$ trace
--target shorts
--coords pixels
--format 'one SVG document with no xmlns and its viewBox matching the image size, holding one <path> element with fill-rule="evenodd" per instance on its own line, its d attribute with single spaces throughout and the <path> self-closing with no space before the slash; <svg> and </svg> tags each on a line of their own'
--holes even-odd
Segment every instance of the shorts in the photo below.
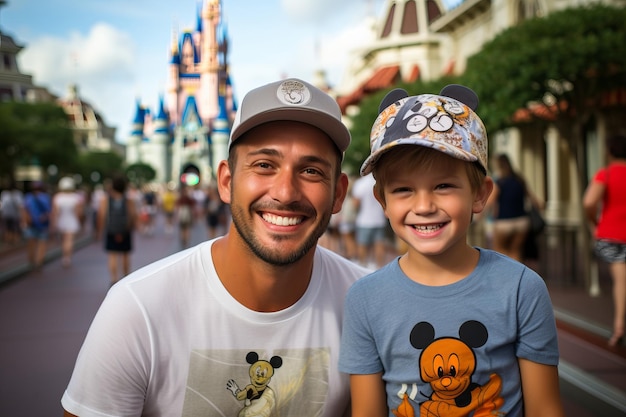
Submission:
<svg viewBox="0 0 626 417">
<path fill-rule="evenodd" d="M 19 233 L 20 231 L 20 222 L 18 218 L 5 218 L 4 220 L 3 218 L 5 230 L 9 232 L 15 233 Z"/>
<path fill-rule="evenodd" d="M 386 238 L 386 227 L 358 227 L 357 225 L 355 237 L 357 244 L 362 245 L 368 246 L 378 242 L 384 241 Z"/>
<path fill-rule="evenodd" d="M 494 232 L 501 234 L 508 235 L 512 234 L 525 232 L 529 231 L 530 225 L 530 218 L 527 216 L 521 216 L 519 217 L 503 219 L 498 219 L 493 221 L 493 228 Z"/>
<path fill-rule="evenodd" d="M 130 252 L 132 249 L 132 238 L 130 232 L 126 232 L 117 234 L 113 233 L 107 233 L 105 240 L 105 250 L 111 252 Z"/>
<path fill-rule="evenodd" d="M 38 228 L 30 226 L 24 230 L 24 237 L 29 240 L 31 239 L 42 240 L 48 240 L 49 236 L 49 229 L 47 228 Z"/>
<path fill-rule="evenodd" d="M 596 242 L 595 249 L 596 254 L 599 258 L 605 262 L 610 263 L 626 263 L 626 243 L 602 239 L 601 239 Z"/>
</svg>

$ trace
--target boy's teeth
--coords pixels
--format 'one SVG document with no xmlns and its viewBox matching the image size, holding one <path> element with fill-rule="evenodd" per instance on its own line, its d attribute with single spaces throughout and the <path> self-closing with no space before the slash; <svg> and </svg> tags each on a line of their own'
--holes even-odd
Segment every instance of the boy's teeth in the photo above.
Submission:
<svg viewBox="0 0 626 417">
<path fill-rule="evenodd" d="M 417 225 L 413 227 L 420 232 L 431 232 L 439 229 L 440 227 L 440 225 L 429 225 L 423 226 Z"/>
</svg>

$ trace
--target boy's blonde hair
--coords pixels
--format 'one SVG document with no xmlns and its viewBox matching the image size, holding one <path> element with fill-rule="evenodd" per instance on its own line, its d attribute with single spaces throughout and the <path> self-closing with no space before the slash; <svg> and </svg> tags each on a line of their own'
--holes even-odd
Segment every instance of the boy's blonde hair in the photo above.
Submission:
<svg viewBox="0 0 626 417">
<path fill-rule="evenodd" d="M 472 162 L 459 160 L 435 149 L 421 146 L 409 145 L 400 145 L 390 149 L 382 155 L 373 168 L 373 175 L 376 180 L 375 187 L 375 193 L 385 202 L 384 187 L 395 174 L 402 170 L 412 171 L 419 167 L 421 169 L 431 169 L 436 161 L 444 161 L 448 163 L 458 160 L 464 164 L 471 188 L 474 193 L 478 192 L 483 185 L 486 175 L 480 165 L 475 162 Z"/>
</svg>

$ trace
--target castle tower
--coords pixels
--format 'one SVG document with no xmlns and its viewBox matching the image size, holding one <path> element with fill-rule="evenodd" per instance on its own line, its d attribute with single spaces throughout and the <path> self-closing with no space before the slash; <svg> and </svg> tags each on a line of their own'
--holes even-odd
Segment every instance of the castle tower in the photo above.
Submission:
<svg viewBox="0 0 626 417">
<path fill-rule="evenodd" d="M 221 23 L 221 0 L 205 0 L 198 4 L 197 14 L 193 29 L 186 29 L 173 34 L 167 71 L 168 79 L 166 87 L 165 100 L 161 99 L 152 125 L 151 113 L 146 109 L 142 114 L 138 111 L 135 119 L 143 117 L 143 126 L 135 125 L 128 144 L 136 145 L 137 151 L 131 152 L 127 162 L 132 163 L 141 159 L 152 166 L 157 172 L 157 181 L 176 181 L 183 172 L 198 172 L 202 182 L 210 181 L 218 161 L 227 158 L 227 145 L 229 129 L 236 111 L 230 82 L 226 55 L 227 47 L 227 35 Z M 140 128 L 143 132 L 141 136 L 136 133 Z"/>
<path fill-rule="evenodd" d="M 137 100 L 135 110 L 135 116 L 133 120 L 131 132 L 127 140 L 126 153 L 126 159 L 129 164 L 135 163 L 141 161 L 141 145 L 144 135 L 144 118 L 145 112 L 139 100 Z"/>
</svg>

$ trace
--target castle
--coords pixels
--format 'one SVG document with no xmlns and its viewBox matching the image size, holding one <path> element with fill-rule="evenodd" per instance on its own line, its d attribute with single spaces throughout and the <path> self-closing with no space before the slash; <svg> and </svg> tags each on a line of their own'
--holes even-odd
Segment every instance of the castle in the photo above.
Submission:
<svg viewBox="0 0 626 417">
<path fill-rule="evenodd" d="M 183 173 L 197 173 L 203 183 L 209 182 L 219 161 L 227 157 L 227 146 L 231 123 L 236 111 L 228 65 L 228 37 L 226 28 L 222 21 L 222 0 L 205 0 L 198 5 L 195 29 L 186 31 L 174 36 L 171 49 L 166 97 L 161 96 L 157 110 L 153 113 L 138 100 L 131 132 L 127 141 L 126 164 L 143 163 L 149 165 L 156 170 L 155 182 L 177 181 Z"/>
</svg>

